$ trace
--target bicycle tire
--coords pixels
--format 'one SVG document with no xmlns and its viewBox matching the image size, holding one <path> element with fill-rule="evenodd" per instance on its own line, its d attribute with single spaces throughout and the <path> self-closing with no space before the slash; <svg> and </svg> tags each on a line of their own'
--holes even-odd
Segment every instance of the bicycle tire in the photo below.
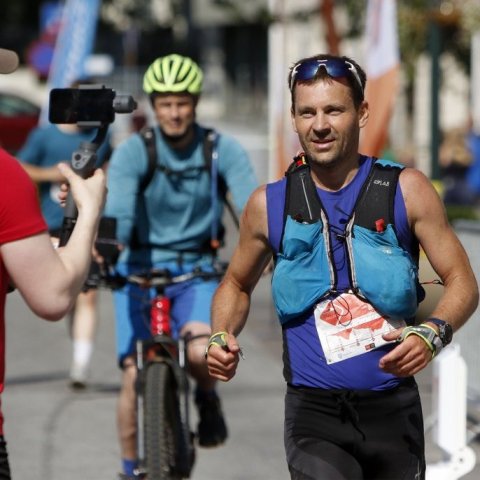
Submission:
<svg viewBox="0 0 480 480">
<path fill-rule="evenodd" d="M 146 366 L 144 391 L 144 435 L 147 476 L 149 480 L 180 480 L 184 478 L 177 470 L 177 463 L 179 455 L 179 451 L 183 446 L 184 439 L 182 433 L 183 431 L 179 414 L 176 382 L 171 368 L 167 363 L 153 362 Z"/>
</svg>

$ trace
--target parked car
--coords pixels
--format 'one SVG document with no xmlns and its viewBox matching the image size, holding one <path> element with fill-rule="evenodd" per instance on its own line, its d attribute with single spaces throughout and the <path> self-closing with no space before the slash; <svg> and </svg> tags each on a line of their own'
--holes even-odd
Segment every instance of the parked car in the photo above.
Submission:
<svg viewBox="0 0 480 480">
<path fill-rule="evenodd" d="M 11 153 L 14 154 L 22 147 L 30 131 L 38 124 L 40 113 L 40 107 L 28 99 L 14 93 L 6 92 L 0 92 L 0 146 Z"/>
</svg>

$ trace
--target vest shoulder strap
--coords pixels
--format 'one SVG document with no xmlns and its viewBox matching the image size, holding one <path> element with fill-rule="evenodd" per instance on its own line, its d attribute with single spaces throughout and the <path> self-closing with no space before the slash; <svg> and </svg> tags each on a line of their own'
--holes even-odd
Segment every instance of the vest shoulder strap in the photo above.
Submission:
<svg viewBox="0 0 480 480">
<path fill-rule="evenodd" d="M 355 213 L 354 224 L 374 231 L 383 230 L 389 224 L 395 225 L 394 208 L 396 190 L 400 173 L 404 167 L 394 162 L 389 162 L 377 159 L 373 165 L 370 174 L 363 186 L 354 209 Z"/>
<path fill-rule="evenodd" d="M 316 187 L 311 177 L 310 168 L 304 156 L 302 155 L 294 158 L 285 175 L 287 179 L 286 190 L 286 197 L 284 215 L 284 224 L 288 214 L 298 222 L 314 223 L 320 218 L 322 207 L 320 200 L 317 194 Z"/>
</svg>

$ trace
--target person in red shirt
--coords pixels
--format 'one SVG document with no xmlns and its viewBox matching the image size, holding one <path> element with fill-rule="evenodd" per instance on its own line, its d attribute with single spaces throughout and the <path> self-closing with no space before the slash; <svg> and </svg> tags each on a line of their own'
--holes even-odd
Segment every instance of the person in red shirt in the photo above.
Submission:
<svg viewBox="0 0 480 480">
<path fill-rule="evenodd" d="M 18 290 L 30 308 L 37 316 L 51 321 L 60 320 L 72 307 L 75 300 L 83 285 L 90 266 L 92 249 L 102 209 L 105 201 L 106 191 L 104 174 L 99 168 L 90 179 L 84 180 L 74 173 L 68 165 L 60 163 L 59 168 L 66 181 L 60 194 L 60 200 L 64 203 L 69 189 L 72 194 L 79 212 L 74 230 L 66 246 L 55 249 L 50 239 L 46 224 L 42 216 L 35 186 L 19 162 L 0 147 L 0 352 L 0 394 L 3 390 L 5 366 L 5 305 L 7 293 L 12 286 Z M 3 433 L 3 417 L 0 410 L 0 480 L 11 480 L 6 444 Z M 14 52 L 0 48 L 0 73 L 11 73 L 18 67 L 18 58 Z"/>
</svg>

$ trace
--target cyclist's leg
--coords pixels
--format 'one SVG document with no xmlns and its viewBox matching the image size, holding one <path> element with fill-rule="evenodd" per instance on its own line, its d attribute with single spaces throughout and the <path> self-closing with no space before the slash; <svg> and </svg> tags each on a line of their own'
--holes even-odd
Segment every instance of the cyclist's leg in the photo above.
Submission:
<svg viewBox="0 0 480 480">
<path fill-rule="evenodd" d="M 137 458 L 136 443 L 136 398 L 135 394 L 136 370 L 135 362 L 133 357 L 126 357 L 123 362 L 120 394 L 119 394 L 117 406 L 117 426 L 122 459 L 136 462 Z"/>
<path fill-rule="evenodd" d="M 199 411 L 200 420 L 198 427 L 199 445 L 204 446 L 215 446 L 224 442 L 227 437 L 227 430 L 219 399 L 215 389 L 216 381 L 208 373 L 204 352 L 211 332 L 210 325 L 210 308 L 213 295 L 218 285 L 218 281 L 195 281 L 176 292 L 172 306 L 172 316 L 175 320 L 181 335 L 189 334 L 194 337 L 200 335 L 205 335 L 188 343 L 188 358 L 191 375 L 196 381 L 195 401 Z"/>
<path fill-rule="evenodd" d="M 172 289 L 172 318 L 175 323 L 175 328 L 176 332 L 183 336 L 188 335 L 194 337 L 201 336 L 188 343 L 188 360 L 190 373 L 202 390 L 212 390 L 217 382 L 209 375 L 204 355 L 206 344 L 211 333 L 210 322 L 210 310 L 213 297 L 219 282 L 215 281 L 194 281 L 175 290 Z"/>
<path fill-rule="evenodd" d="M 181 336 L 190 335 L 193 337 L 198 337 L 188 342 L 188 357 L 189 373 L 196 381 L 198 386 L 204 390 L 210 390 L 215 387 L 216 381 L 208 373 L 208 371 L 204 357 L 206 343 L 211 334 L 210 326 L 202 322 L 194 321 L 185 324 L 181 331 Z"/>
</svg>

